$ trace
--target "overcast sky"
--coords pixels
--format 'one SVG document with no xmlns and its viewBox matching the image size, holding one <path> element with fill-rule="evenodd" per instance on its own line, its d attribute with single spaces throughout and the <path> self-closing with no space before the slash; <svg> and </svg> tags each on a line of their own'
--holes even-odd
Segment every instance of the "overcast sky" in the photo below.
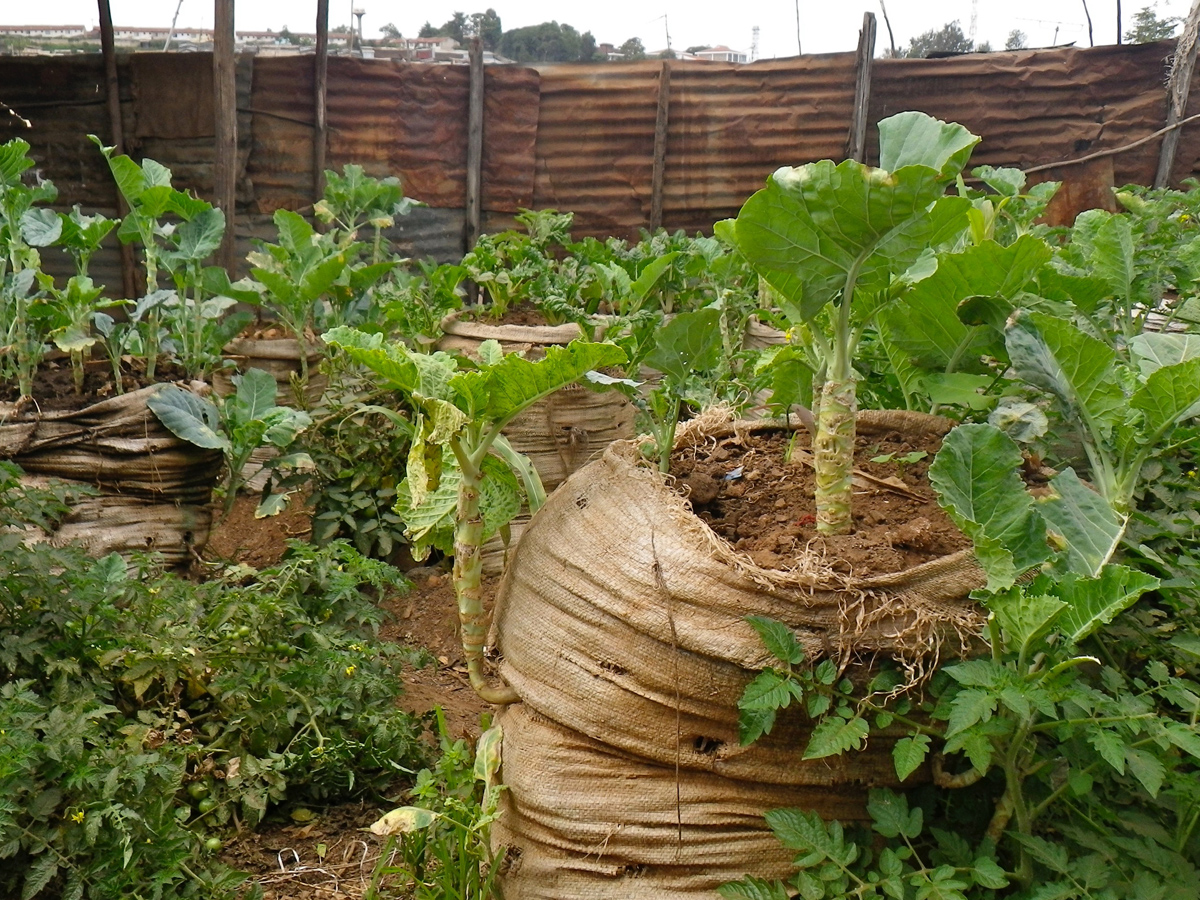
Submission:
<svg viewBox="0 0 1200 900">
<path fill-rule="evenodd" d="M 650 51 L 666 47 L 668 31 L 672 48 L 722 44 L 749 52 L 755 25 L 760 29 L 758 54 L 762 58 L 791 56 L 797 53 L 797 0 L 603 0 L 581 4 L 533 0 L 425 0 L 420 4 L 395 0 L 331 0 L 330 27 L 350 22 L 352 7 L 364 9 L 363 29 L 367 38 L 377 37 L 382 25 L 393 22 L 405 36 L 415 35 L 426 20 L 438 26 L 459 10 L 469 14 L 493 6 L 507 29 L 554 20 L 594 34 L 597 41 L 618 44 L 636 35 Z M 976 39 L 1000 48 L 1014 28 L 1026 33 L 1028 46 L 1045 46 L 1055 42 L 1089 45 L 1083 0 L 976 0 Z M 853 50 L 865 10 L 874 12 L 879 20 L 877 47 L 881 53 L 888 40 L 878 0 L 850 3 L 825 0 L 798 0 L 800 40 L 805 54 Z M 906 46 L 910 37 L 957 19 L 968 33 L 972 16 L 972 0 L 885 0 L 898 47 Z M 277 30 L 285 26 L 296 32 L 312 32 L 316 0 L 236 0 L 236 27 L 247 30 Z M 0 24 L 97 24 L 98 18 L 95 0 L 42 0 L 36 3 L 0 0 Z M 109 0 L 117 25 L 169 26 L 179 0 Z M 1088 0 L 1096 44 L 1114 43 L 1116 35 L 1116 0 Z M 212 27 L 213 0 L 181 0 L 180 26 Z M 1185 17 L 1189 8 L 1188 0 L 1158 0 L 1157 14 Z M 1142 0 L 1123 0 L 1124 30 L 1138 9 L 1151 4 Z"/>
</svg>

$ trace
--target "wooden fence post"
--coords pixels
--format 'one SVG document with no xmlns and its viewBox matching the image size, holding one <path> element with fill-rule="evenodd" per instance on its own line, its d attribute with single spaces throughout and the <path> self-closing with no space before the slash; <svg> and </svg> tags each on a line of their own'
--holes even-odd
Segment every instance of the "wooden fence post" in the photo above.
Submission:
<svg viewBox="0 0 1200 900">
<path fill-rule="evenodd" d="M 120 102 L 120 85 L 115 56 L 114 31 L 109 0 L 98 0 L 102 51 L 105 73 L 107 104 L 110 126 L 110 140 L 117 153 L 126 153 Z M 123 293 L 126 298 L 133 298 L 139 295 L 131 245 L 120 241 L 120 252 Z M 122 193 L 117 189 L 116 204 L 118 214 L 122 219 L 128 214 L 129 208 Z"/>
<path fill-rule="evenodd" d="M 314 204 L 323 197 L 324 187 L 324 172 L 326 164 L 327 124 L 327 85 L 329 0 L 317 0 L 316 37 L 314 64 L 314 128 L 312 149 L 313 153 L 313 186 Z"/>
<path fill-rule="evenodd" d="M 214 53 L 213 57 L 215 128 L 214 191 L 216 204 L 225 212 L 226 226 L 217 262 L 233 274 L 236 263 L 235 238 L 236 214 L 236 182 L 238 167 L 234 15 L 234 0 L 215 0 L 214 25 Z"/>
<path fill-rule="evenodd" d="M 660 70 L 657 92 L 657 110 L 654 137 L 650 223 L 650 232 L 656 231 L 662 226 L 665 171 L 669 116 L 671 68 L 669 62 L 664 60 Z"/>
<path fill-rule="evenodd" d="M 484 72 L 482 43 L 480 38 L 476 37 L 471 40 L 469 48 L 469 81 L 466 186 L 466 216 L 465 249 L 468 253 L 475 245 L 481 230 L 482 159 L 484 120 Z"/>
<path fill-rule="evenodd" d="M 856 82 L 853 115 L 846 151 L 846 157 L 865 163 L 872 70 L 876 35 L 876 20 L 873 13 L 865 12 L 856 57 Z"/>
<path fill-rule="evenodd" d="M 1200 4 L 1196 4 L 1191 11 L 1177 45 L 1167 87 L 1167 97 L 1168 107 L 1165 125 L 1171 129 L 1164 137 L 1161 147 L 1158 167 L 1154 183 L 1154 188 L 1164 188 L 1168 186 L 1181 131 L 1180 127 L 1173 127 L 1185 116 L 1194 68 L 1197 60 L 1198 38 L 1200 31 Z"/>
</svg>

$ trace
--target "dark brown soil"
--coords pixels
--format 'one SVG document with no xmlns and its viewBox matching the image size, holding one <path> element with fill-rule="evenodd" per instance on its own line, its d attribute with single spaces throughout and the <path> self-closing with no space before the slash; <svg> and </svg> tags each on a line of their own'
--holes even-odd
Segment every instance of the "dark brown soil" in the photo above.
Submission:
<svg viewBox="0 0 1200 900">
<path fill-rule="evenodd" d="M 264 900 L 356 900 L 364 895 L 387 840 L 367 831 L 370 825 L 390 809 L 403 803 L 399 797 L 395 804 L 349 804 L 328 809 L 298 809 L 291 812 L 303 821 L 290 821 L 290 816 L 264 825 L 254 832 L 243 832 L 229 839 L 222 854 L 223 861 L 250 876 L 251 882 L 262 886 Z"/>
<path fill-rule="evenodd" d="M 493 318 L 488 307 L 480 307 L 478 313 L 473 316 L 477 321 L 484 322 L 490 325 L 512 325 L 542 327 L 550 324 L 543 312 L 531 303 L 527 301 L 523 301 L 515 306 L 509 307 L 503 316 L 498 318 Z M 469 310 L 466 315 L 472 315 Z"/>
<path fill-rule="evenodd" d="M 85 376 L 82 394 L 76 392 L 72 367 L 69 358 L 64 356 L 45 359 L 35 375 L 32 391 L 36 407 L 43 411 L 51 411 L 81 408 L 116 395 L 116 388 L 110 363 L 105 359 L 96 359 L 85 363 Z M 178 365 L 160 359 L 153 381 L 145 378 L 144 360 L 126 358 L 122 364 L 122 387 L 126 393 L 145 387 L 152 383 L 163 383 L 186 380 L 186 372 Z M 0 383 L 0 401 L 12 402 L 19 399 L 19 388 L 15 380 Z"/>
<path fill-rule="evenodd" d="M 435 666 L 405 671 L 405 694 L 401 699 L 401 707 L 418 714 L 428 713 L 436 706 L 442 707 L 450 737 L 454 739 L 464 738 L 473 742 L 480 735 L 480 716 L 491 709 L 470 687 L 459 634 L 457 607 L 453 585 L 448 573 L 436 568 L 419 568 L 408 571 L 415 587 L 409 594 L 388 599 L 383 605 L 393 618 L 381 629 L 380 638 L 394 642 L 428 649 L 435 659 Z M 495 581 L 484 581 L 484 595 L 489 604 L 495 593 Z"/>
<path fill-rule="evenodd" d="M 203 555 L 206 560 L 234 561 L 262 569 L 278 563 L 286 552 L 288 539 L 309 540 L 312 531 L 311 512 L 305 505 L 305 497 L 295 494 L 283 511 L 276 516 L 256 520 L 254 514 L 258 501 L 258 496 L 244 495 L 238 498 L 228 518 L 214 526 Z"/>
<path fill-rule="evenodd" d="M 925 476 L 940 443 L 935 439 L 914 442 L 896 433 L 858 437 L 854 466 L 863 473 L 888 482 L 856 484 L 853 497 L 853 533 L 831 538 L 817 534 L 813 469 L 799 461 L 785 462 L 792 435 L 781 431 L 753 434 L 744 441 L 732 435 L 710 446 L 675 452 L 671 469 L 679 489 L 688 496 L 697 515 L 718 533 L 763 568 L 789 569 L 805 547 L 825 553 L 826 562 L 836 571 L 861 576 L 894 573 L 971 546 L 969 541 L 939 508 Z M 811 442 L 802 428 L 795 436 L 796 457 L 805 456 Z M 912 452 L 927 454 L 917 462 L 902 464 L 896 460 Z M 873 458 L 892 454 L 891 462 L 871 462 Z"/>
</svg>

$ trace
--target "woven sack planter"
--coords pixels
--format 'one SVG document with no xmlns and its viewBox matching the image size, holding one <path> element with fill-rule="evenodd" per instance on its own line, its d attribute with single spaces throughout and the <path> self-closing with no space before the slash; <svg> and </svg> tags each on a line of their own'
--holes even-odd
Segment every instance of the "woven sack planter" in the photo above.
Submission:
<svg viewBox="0 0 1200 900">
<path fill-rule="evenodd" d="M 573 473 L 598 456 L 614 441 L 633 438 L 635 411 L 629 399 L 616 390 L 593 391 L 581 385 L 569 385 L 534 404 L 512 420 L 502 431 L 514 449 L 528 457 L 537 471 L 547 494 L 551 493 Z M 445 333 L 437 346 L 443 350 L 456 350 L 473 357 L 482 341 L 496 339 L 506 352 L 520 352 L 531 358 L 541 358 L 549 346 L 561 346 L 583 336 L 582 329 L 574 323 L 558 326 L 497 325 L 477 322 L 455 313 L 443 320 L 442 328 Z M 496 536 L 484 548 L 484 572 L 490 575 L 498 575 L 523 529 L 523 522 L 514 522 L 510 528 L 510 541 L 508 547 Z"/>
<path fill-rule="evenodd" d="M 764 323 L 755 317 L 751 317 L 747 323 L 743 343 L 743 349 L 750 350 L 760 350 L 787 343 L 787 338 L 785 332 Z"/>
<path fill-rule="evenodd" d="M 302 370 L 300 361 L 302 352 L 307 356 L 309 376 L 307 385 L 302 388 L 306 408 L 314 405 L 320 400 L 327 384 L 327 377 L 317 369 L 324 355 L 319 346 L 308 344 L 303 345 L 293 338 L 254 339 L 248 338 L 236 338 L 223 347 L 226 358 L 234 362 L 236 371 L 242 373 L 252 368 L 264 370 L 275 378 L 277 385 L 277 404 L 294 407 L 298 405 L 293 379 L 299 379 Z M 236 392 L 228 371 L 218 371 L 213 374 L 214 390 L 223 397 Z"/>
<path fill-rule="evenodd" d="M 762 877 L 784 877 L 790 873 L 794 852 L 781 846 L 761 815 L 767 809 L 790 805 L 817 810 L 828 819 L 865 820 L 865 791 L 857 787 L 832 791 L 816 786 L 738 782 L 694 769 L 646 763 L 553 723 L 522 704 L 507 707 L 498 718 L 503 730 L 501 818 L 493 828 L 493 841 L 508 848 L 508 867 L 504 877 L 505 900 L 630 900 L 643 897 L 661 900 L 715 896 L 716 887 L 752 871 Z"/>
<path fill-rule="evenodd" d="M 100 496 L 80 500 L 59 529 L 47 538 L 56 544 L 77 541 L 95 555 L 151 551 L 161 554 L 168 566 L 185 566 L 206 545 L 212 518 L 211 495 L 222 465 L 222 453 L 197 447 L 172 435 L 150 410 L 145 401 L 163 385 L 155 385 L 78 409 L 40 413 L 35 410 L 15 412 L 12 404 L 0 404 L 0 457 L 20 465 L 32 482 L 52 478 L 100 489 Z M 188 386 L 200 394 L 208 388 L 200 382 Z"/>
<path fill-rule="evenodd" d="M 901 657 L 915 666 L 927 665 L 942 650 L 959 653 L 979 628 L 982 615 L 967 595 L 986 581 L 968 550 L 895 574 L 861 579 L 835 574 L 816 553 L 802 553 L 791 571 L 760 569 L 705 525 L 657 471 L 640 459 L 635 442 L 620 442 L 568 480 L 529 523 L 499 589 L 493 641 L 502 655 L 501 673 L 532 713 L 630 763 L 719 778 L 730 796 L 767 798 L 750 813 L 721 827 L 762 828 L 761 813 L 787 803 L 790 790 L 861 805 L 867 786 L 896 785 L 889 737 L 874 735 L 863 752 L 803 762 L 799 754 L 811 726 L 798 708 L 781 715 L 773 733 L 748 747 L 738 746 L 737 700 L 757 671 L 773 662 L 745 617 L 756 614 L 783 621 L 795 631 L 809 659 L 831 658 L 842 664 L 880 654 Z M 696 871 L 664 873 L 662 883 L 590 870 L 559 898 L 625 897 L 714 896 L 715 884 Z M 532 803 L 513 782 L 509 802 L 517 813 L 506 826 L 520 848 L 523 871 L 580 870 L 578 845 L 525 828 L 520 812 Z M 948 420 L 920 415 L 864 412 L 859 416 L 859 431 L 947 431 Z M 678 444 L 702 444 L 723 436 L 781 426 L 765 422 L 709 422 L 682 425 Z M 513 763 L 552 770 L 558 763 L 535 741 L 514 750 L 534 758 Z M 515 897 L 540 897 L 525 881 L 518 868 L 510 877 Z M 585 815 L 617 817 L 620 811 L 596 799 Z M 674 819 L 664 828 L 664 841 L 676 834 Z M 656 865 L 654 857 L 627 865 Z"/>
<path fill-rule="evenodd" d="M 318 368 L 323 356 L 321 349 L 313 344 L 304 344 L 308 365 L 308 383 L 302 387 L 302 396 L 296 396 L 302 370 L 300 361 L 302 346 L 298 340 L 291 338 L 258 339 L 236 338 L 224 347 L 226 358 L 234 362 L 237 374 L 256 368 L 265 371 L 274 377 L 277 387 L 277 403 L 282 406 L 311 408 L 321 400 L 328 382 L 327 377 Z M 242 471 L 243 489 L 252 493 L 260 493 L 271 475 L 266 466 L 269 461 L 279 456 L 279 449 L 272 447 L 261 447 L 254 450 Z M 221 396 L 228 396 L 236 392 L 231 370 L 219 370 L 213 374 L 213 390 Z"/>
</svg>

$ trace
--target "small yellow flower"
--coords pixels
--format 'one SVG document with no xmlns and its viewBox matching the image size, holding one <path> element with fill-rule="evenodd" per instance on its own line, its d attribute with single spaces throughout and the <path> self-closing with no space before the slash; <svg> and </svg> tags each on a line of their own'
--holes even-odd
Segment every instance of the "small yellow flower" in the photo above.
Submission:
<svg viewBox="0 0 1200 900">
<path fill-rule="evenodd" d="M 345 673 L 346 677 L 352 677 L 356 670 L 356 665 L 350 665 L 345 668 Z"/>
<path fill-rule="evenodd" d="M 72 821 L 77 824 L 81 824 L 85 819 L 85 811 L 79 810 L 72 814 L 71 817 Z"/>
</svg>

